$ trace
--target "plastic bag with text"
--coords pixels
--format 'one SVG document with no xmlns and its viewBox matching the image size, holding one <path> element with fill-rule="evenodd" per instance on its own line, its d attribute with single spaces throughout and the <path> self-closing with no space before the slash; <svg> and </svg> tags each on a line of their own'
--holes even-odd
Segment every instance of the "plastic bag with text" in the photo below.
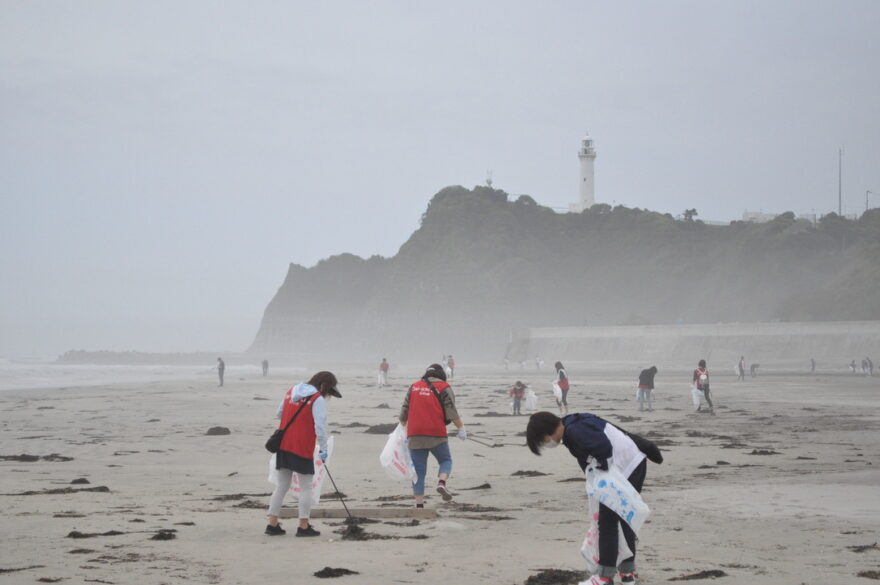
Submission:
<svg viewBox="0 0 880 585">
<path fill-rule="evenodd" d="M 527 391 L 524 402 L 524 408 L 526 412 L 536 412 L 538 409 L 538 398 L 535 392 L 531 389 Z"/>
<path fill-rule="evenodd" d="M 588 506 L 590 518 L 590 524 L 581 548 L 581 553 L 586 562 L 588 575 L 598 573 L 599 559 L 599 538 L 598 527 L 599 503 L 596 498 L 588 498 Z M 634 555 L 629 548 L 623 535 L 622 530 L 618 524 L 618 555 L 615 563 L 618 565 L 622 561 Z"/>
<path fill-rule="evenodd" d="M 701 405 L 704 396 L 703 392 L 694 386 L 690 386 L 691 393 L 694 407 L 695 410 L 699 409 Z"/>
<path fill-rule="evenodd" d="M 650 509 L 642 499 L 639 493 L 615 465 L 610 465 L 607 471 L 598 469 L 592 466 L 588 467 L 586 471 L 586 490 L 588 496 L 611 509 L 623 520 L 628 523 L 637 536 L 642 526 L 650 514 Z"/>
<path fill-rule="evenodd" d="M 316 506 L 320 503 L 321 490 L 326 473 L 324 464 L 320 459 L 318 455 L 319 449 L 319 445 L 316 444 L 314 455 L 314 459 L 315 473 L 312 480 L 312 505 Z M 273 484 L 277 485 L 278 481 L 278 473 L 275 465 L 276 455 L 274 454 L 270 457 L 269 464 L 269 474 L 268 481 Z M 299 499 L 300 491 L 298 473 L 292 475 L 289 492 Z M 334 441 L 334 437 L 330 436 L 328 440 L 328 463 L 332 456 Z"/>
<path fill-rule="evenodd" d="M 383 468 L 390 477 L 395 480 L 402 480 L 407 479 L 412 482 L 416 482 L 416 472 L 412 462 L 407 442 L 406 428 L 399 423 L 396 428 L 389 434 L 388 439 L 380 455 L 379 460 Z"/>
</svg>

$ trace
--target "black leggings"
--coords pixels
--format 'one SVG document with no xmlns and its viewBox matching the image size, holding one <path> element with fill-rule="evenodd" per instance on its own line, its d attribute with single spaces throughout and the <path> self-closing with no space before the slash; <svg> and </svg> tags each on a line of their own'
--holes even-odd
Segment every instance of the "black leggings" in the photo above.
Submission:
<svg viewBox="0 0 880 585">
<path fill-rule="evenodd" d="M 567 406 L 567 399 L 568 389 L 560 389 L 561 391 L 561 401 L 557 399 L 557 405 L 561 407 L 563 405 Z"/>
<path fill-rule="evenodd" d="M 708 404 L 710 409 L 714 408 L 710 397 L 710 389 L 706 387 L 703 391 L 703 392 L 705 399 Z"/>
<path fill-rule="evenodd" d="M 605 567 L 616 567 L 618 552 L 618 525 L 620 525 L 628 547 L 634 555 L 627 559 L 623 559 L 621 563 L 634 560 L 636 551 L 636 535 L 627 523 L 621 519 L 614 511 L 600 503 L 598 524 L 599 536 L 599 564 Z M 627 478 L 637 492 L 641 492 L 646 475 L 647 460 L 645 458 Z"/>
</svg>

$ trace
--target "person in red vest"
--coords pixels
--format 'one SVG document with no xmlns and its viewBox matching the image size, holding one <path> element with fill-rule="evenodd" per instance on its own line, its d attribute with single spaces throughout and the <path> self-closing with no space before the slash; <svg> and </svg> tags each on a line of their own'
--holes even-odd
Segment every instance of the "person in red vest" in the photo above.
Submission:
<svg viewBox="0 0 880 585">
<path fill-rule="evenodd" d="M 448 443 L 447 425 L 451 422 L 458 428 L 457 437 L 462 440 L 467 440 L 467 433 L 456 409 L 453 392 L 446 380 L 446 374 L 441 364 L 431 364 L 421 379 L 412 384 L 406 394 L 399 417 L 401 424 L 406 426 L 409 450 L 417 476 L 413 491 L 417 508 L 424 508 L 424 493 L 427 468 L 428 454 L 433 454 L 439 465 L 437 492 L 441 495 L 444 501 L 452 501 L 452 496 L 447 487 L 446 482 L 452 470 L 452 459 Z"/>
<path fill-rule="evenodd" d="M 714 415 L 714 409 L 710 394 L 709 374 L 705 360 L 701 359 L 698 363 L 698 368 L 694 370 L 693 377 L 693 384 L 698 390 L 702 392 L 709 407 L 710 414 Z M 699 406 L 697 411 L 701 410 L 703 406 Z"/>
<path fill-rule="evenodd" d="M 517 381 L 509 390 L 509 395 L 513 400 L 513 415 L 521 415 L 521 403 L 524 397 L 525 397 L 526 387 L 521 381 Z"/>
<path fill-rule="evenodd" d="M 378 384 L 381 388 L 387 386 L 388 374 L 391 365 L 387 362 L 386 358 L 382 358 L 382 360 L 379 365 L 379 369 Z"/>
<path fill-rule="evenodd" d="M 314 452 L 316 443 L 319 447 L 319 457 L 324 462 L 328 457 L 326 403 L 332 395 L 341 398 L 335 375 L 327 370 L 316 373 L 307 383 L 298 384 L 288 390 L 278 408 L 276 415 L 280 420 L 279 428 L 285 428 L 293 416 L 297 417 L 285 432 L 280 449 L 276 454 L 276 468 L 278 472 L 278 482 L 271 497 L 265 534 L 273 536 L 287 534 L 278 521 L 284 496 L 289 490 L 293 473 L 297 473 L 301 492 L 298 503 L 299 521 L 296 536 L 301 537 L 319 536 L 319 532 L 312 527 L 309 521 L 312 501 L 311 485 L 315 471 L 314 462 Z"/>
<path fill-rule="evenodd" d="M 557 379 L 556 381 L 561 391 L 561 399 L 557 399 L 557 406 L 559 407 L 560 413 L 564 410 L 567 415 L 568 411 L 567 396 L 570 387 L 569 380 L 562 363 L 558 361 L 555 363 L 555 367 L 557 374 Z"/>
</svg>

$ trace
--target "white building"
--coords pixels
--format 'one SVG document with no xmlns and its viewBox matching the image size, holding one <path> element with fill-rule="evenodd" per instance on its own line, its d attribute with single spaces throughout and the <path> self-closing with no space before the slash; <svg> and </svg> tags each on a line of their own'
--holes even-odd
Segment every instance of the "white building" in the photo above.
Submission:
<svg viewBox="0 0 880 585">
<path fill-rule="evenodd" d="M 587 134 L 581 141 L 581 146 L 578 152 L 578 156 L 580 165 L 579 201 L 570 205 L 570 211 L 578 213 L 593 206 L 595 202 L 594 163 L 596 157 L 596 153 L 592 138 Z"/>
</svg>

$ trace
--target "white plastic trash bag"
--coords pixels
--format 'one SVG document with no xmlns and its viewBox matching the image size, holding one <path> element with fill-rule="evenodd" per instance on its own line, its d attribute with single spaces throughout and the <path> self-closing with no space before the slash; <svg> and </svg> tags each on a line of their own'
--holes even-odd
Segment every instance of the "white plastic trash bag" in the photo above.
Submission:
<svg viewBox="0 0 880 585">
<path fill-rule="evenodd" d="M 598 525 L 599 511 L 599 501 L 595 498 L 588 498 L 588 506 L 590 518 L 590 524 L 581 548 L 581 553 L 587 564 L 587 574 L 593 574 L 598 573 L 599 565 L 599 529 Z M 629 558 L 634 555 L 629 548 L 624 537 L 622 530 L 618 524 L 618 554 L 615 565 L 619 565 L 624 560 Z"/>
<path fill-rule="evenodd" d="M 645 503 L 638 492 L 613 463 L 607 471 L 597 469 L 593 466 L 588 467 L 586 473 L 586 490 L 588 496 L 611 509 L 623 520 L 628 524 L 637 535 L 650 514 L 650 509 Z"/>
<path fill-rule="evenodd" d="M 395 480 L 400 480 L 409 479 L 413 484 L 416 480 L 416 473 L 407 444 L 407 436 L 405 427 L 399 423 L 394 430 L 389 434 L 388 439 L 379 457 L 380 463 L 388 475 Z"/>
<path fill-rule="evenodd" d="M 524 404 L 524 408 L 526 412 L 536 412 L 538 409 L 538 398 L 536 394 L 533 390 L 529 389 L 526 393 Z"/>
<path fill-rule="evenodd" d="M 315 471 L 312 482 L 312 505 L 316 506 L 320 503 L 321 490 L 326 472 L 324 464 L 321 460 L 318 455 L 320 447 L 316 444 L 314 455 L 313 454 Z M 269 461 L 269 474 L 268 481 L 276 486 L 278 482 L 278 472 L 276 468 L 276 454 L 272 454 Z M 289 491 L 298 501 L 300 494 L 300 487 L 297 473 L 293 473 Z M 330 436 L 328 440 L 328 462 L 333 453 L 334 437 Z"/>
<path fill-rule="evenodd" d="M 559 385 L 558 381 L 554 381 L 552 387 L 554 396 L 558 404 L 562 402 L 562 390 Z"/>
<path fill-rule="evenodd" d="M 695 411 L 700 408 L 704 395 L 702 391 L 695 386 L 690 386 L 691 393 L 694 406 Z"/>
</svg>

